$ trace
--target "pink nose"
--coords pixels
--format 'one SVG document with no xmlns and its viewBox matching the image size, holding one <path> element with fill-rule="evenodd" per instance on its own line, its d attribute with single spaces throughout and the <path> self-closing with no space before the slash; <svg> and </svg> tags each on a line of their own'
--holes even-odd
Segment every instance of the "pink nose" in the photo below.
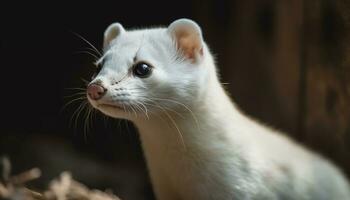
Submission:
<svg viewBox="0 0 350 200">
<path fill-rule="evenodd" d="M 107 90 L 103 87 L 100 85 L 94 83 L 89 85 L 88 85 L 87 89 L 87 93 L 89 97 L 93 100 L 97 100 L 103 97 L 105 93 Z"/>
</svg>

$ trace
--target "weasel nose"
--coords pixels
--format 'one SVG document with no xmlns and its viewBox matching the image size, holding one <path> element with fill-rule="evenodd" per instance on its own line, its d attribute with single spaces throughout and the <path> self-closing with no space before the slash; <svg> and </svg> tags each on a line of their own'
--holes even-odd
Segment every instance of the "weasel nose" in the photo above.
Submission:
<svg viewBox="0 0 350 200">
<path fill-rule="evenodd" d="M 87 89 L 87 93 L 89 97 L 93 100 L 97 100 L 103 97 L 107 90 L 107 89 L 100 85 L 95 83 L 91 83 L 93 84 L 88 85 Z"/>
</svg>

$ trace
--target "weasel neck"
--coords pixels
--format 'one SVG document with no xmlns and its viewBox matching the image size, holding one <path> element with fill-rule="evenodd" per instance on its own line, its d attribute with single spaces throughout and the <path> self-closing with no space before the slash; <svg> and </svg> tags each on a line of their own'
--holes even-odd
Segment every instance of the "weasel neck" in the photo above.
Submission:
<svg viewBox="0 0 350 200">
<path fill-rule="evenodd" d="M 174 151 L 184 151 L 197 149 L 199 145 L 208 144 L 210 147 L 209 143 L 217 144 L 217 140 L 223 140 L 219 143 L 225 142 L 225 139 L 231 138 L 230 134 L 235 121 L 244 119 L 237 109 L 235 107 L 220 84 L 215 74 L 215 72 L 211 78 L 210 76 L 208 85 L 199 97 L 185 109 L 179 112 L 165 111 L 157 116 L 151 116 L 148 118 L 135 119 L 134 122 L 138 128 L 145 153 L 147 154 L 147 151 L 151 151 L 155 154 L 161 152 L 165 154 L 167 149 Z"/>
<path fill-rule="evenodd" d="M 186 199 L 203 199 L 206 195 L 200 187 L 201 183 L 214 183 L 208 187 L 214 190 L 224 190 L 232 196 L 232 189 L 228 183 L 224 188 L 220 188 L 222 184 L 214 184 L 222 182 L 222 175 L 226 176 L 224 182 L 235 179 L 235 171 L 227 167 L 212 167 L 213 165 L 224 166 L 226 165 L 233 166 L 241 160 L 241 156 L 239 153 L 245 138 L 241 130 L 245 123 L 249 123 L 249 120 L 237 110 L 223 89 L 214 73 L 209 73 L 212 75 L 207 82 L 206 87 L 198 98 L 179 114 L 170 111 L 166 114 L 161 114 L 157 116 L 151 116 L 148 118 L 133 120 L 138 129 L 145 156 L 154 188 L 159 199 L 174 199 L 167 196 L 169 191 L 174 191 Z M 195 192 L 192 191 L 197 191 L 204 196 L 203 198 Z"/>
</svg>

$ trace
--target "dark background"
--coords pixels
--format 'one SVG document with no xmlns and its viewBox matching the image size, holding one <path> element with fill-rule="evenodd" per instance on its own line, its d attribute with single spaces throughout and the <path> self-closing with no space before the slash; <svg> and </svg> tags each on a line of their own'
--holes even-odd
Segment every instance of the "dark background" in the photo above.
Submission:
<svg viewBox="0 0 350 200">
<path fill-rule="evenodd" d="M 232 95 L 233 99 L 244 112 L 260 121 L 287 132 L 293 138 L 329 158 L 350 175 L 350 77 L 348 47 L 350 6 L 345 0 L 320 0 L 310 1 L 304 0 L 286 1 L 270 0 L 262 1 L 256 0 L 240 1 L 236 0 L 148 1 L 72 1 L 68 3 L 48 2 L 16 2 L 4 4 L 0 7 L 1 22 L 0 26 L 1 90 L 0 154 L 8 155 L 12 161 L 14 173 L 37 166 L 43 170 L 43 178 L 33 182 L 33 187 L 44 188 L 47 182 L 64 170 L 72 171 L 74 177 L 91 187 L 104 189 L 111 188 L 123 199 L 153 199 L 136 131 L 130 123 L 106 118 L 99 114 L 90 120 L 90 129 L 84 132 L 85 114 L 81 114 L 77 124 L 71 118 L 81 101 L 76 101 L 62 109 L 74 97 L 66 97 L 79 91 L 66 88 L 85 87 L 82 78 L 88 80 L 93 72 L 93 57 L 79 52 L 85 51 L 88 45 L 73 33 L 78 33 L 101 50 L 104 29 L 110 24 L 117 21 L 121 23 L 127 28 L 139 28 L 151 26 L 167 25 L 178 18 L 191 18 L 201 25 L 205 38 L 215 55 L 222 75 L 222 82 L 229 83 L 225 85 Z"/>
</svg>

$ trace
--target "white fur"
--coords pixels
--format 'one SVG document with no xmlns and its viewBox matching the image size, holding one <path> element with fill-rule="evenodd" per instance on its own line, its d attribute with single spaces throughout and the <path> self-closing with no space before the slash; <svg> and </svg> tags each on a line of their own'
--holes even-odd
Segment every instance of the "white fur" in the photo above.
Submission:
<svg viewBox="0 0 350 200">
<path fill-rule="evenodd" d="M 203 40 L 199 26 L 193 21 L 181 19 L 168 26 L 171 28 L 162 28 L 125 31 L 120 24 L 112 26 L 113 32 L 106 31 L 108 43 L 103 58 L 105 63 L 102 70 L 92 82 L 101 81 L 107 92 L 103 98 L 97 101 L 89 99 L 91 104 L 105 114 L 117 118 L 125 118 L 134 122 L 139 130 L 144 151 L 156 195 L 159 200 L 205 200 L 214 199 L 218 200 L 245 199 L 278 199 L 313 200 L 328 199 L 341 200 L 350 199 L 349 185 L 340 171 L 328 161 L 300 146 L 276 131 L 257 123 L 241 113 L 232 102 L 220 84 L 213 59 Z M 144 61 L 151 64 L 154 68 L 151 76 L 143 79 L 134 76 L 131 69 L 134 63 L 140 61 Z M 179 39 L 172 34 L 183 27 L 194 38 L 184 44 L 198 46 L 196 42 L 200 41 L 200 48 L 184 49 L 179 44 Z M 188 51 L 193 51 L 195 57 L 186 57 Z M 115 105 L 125 109 L 116 108 Z"/>
</svg>

